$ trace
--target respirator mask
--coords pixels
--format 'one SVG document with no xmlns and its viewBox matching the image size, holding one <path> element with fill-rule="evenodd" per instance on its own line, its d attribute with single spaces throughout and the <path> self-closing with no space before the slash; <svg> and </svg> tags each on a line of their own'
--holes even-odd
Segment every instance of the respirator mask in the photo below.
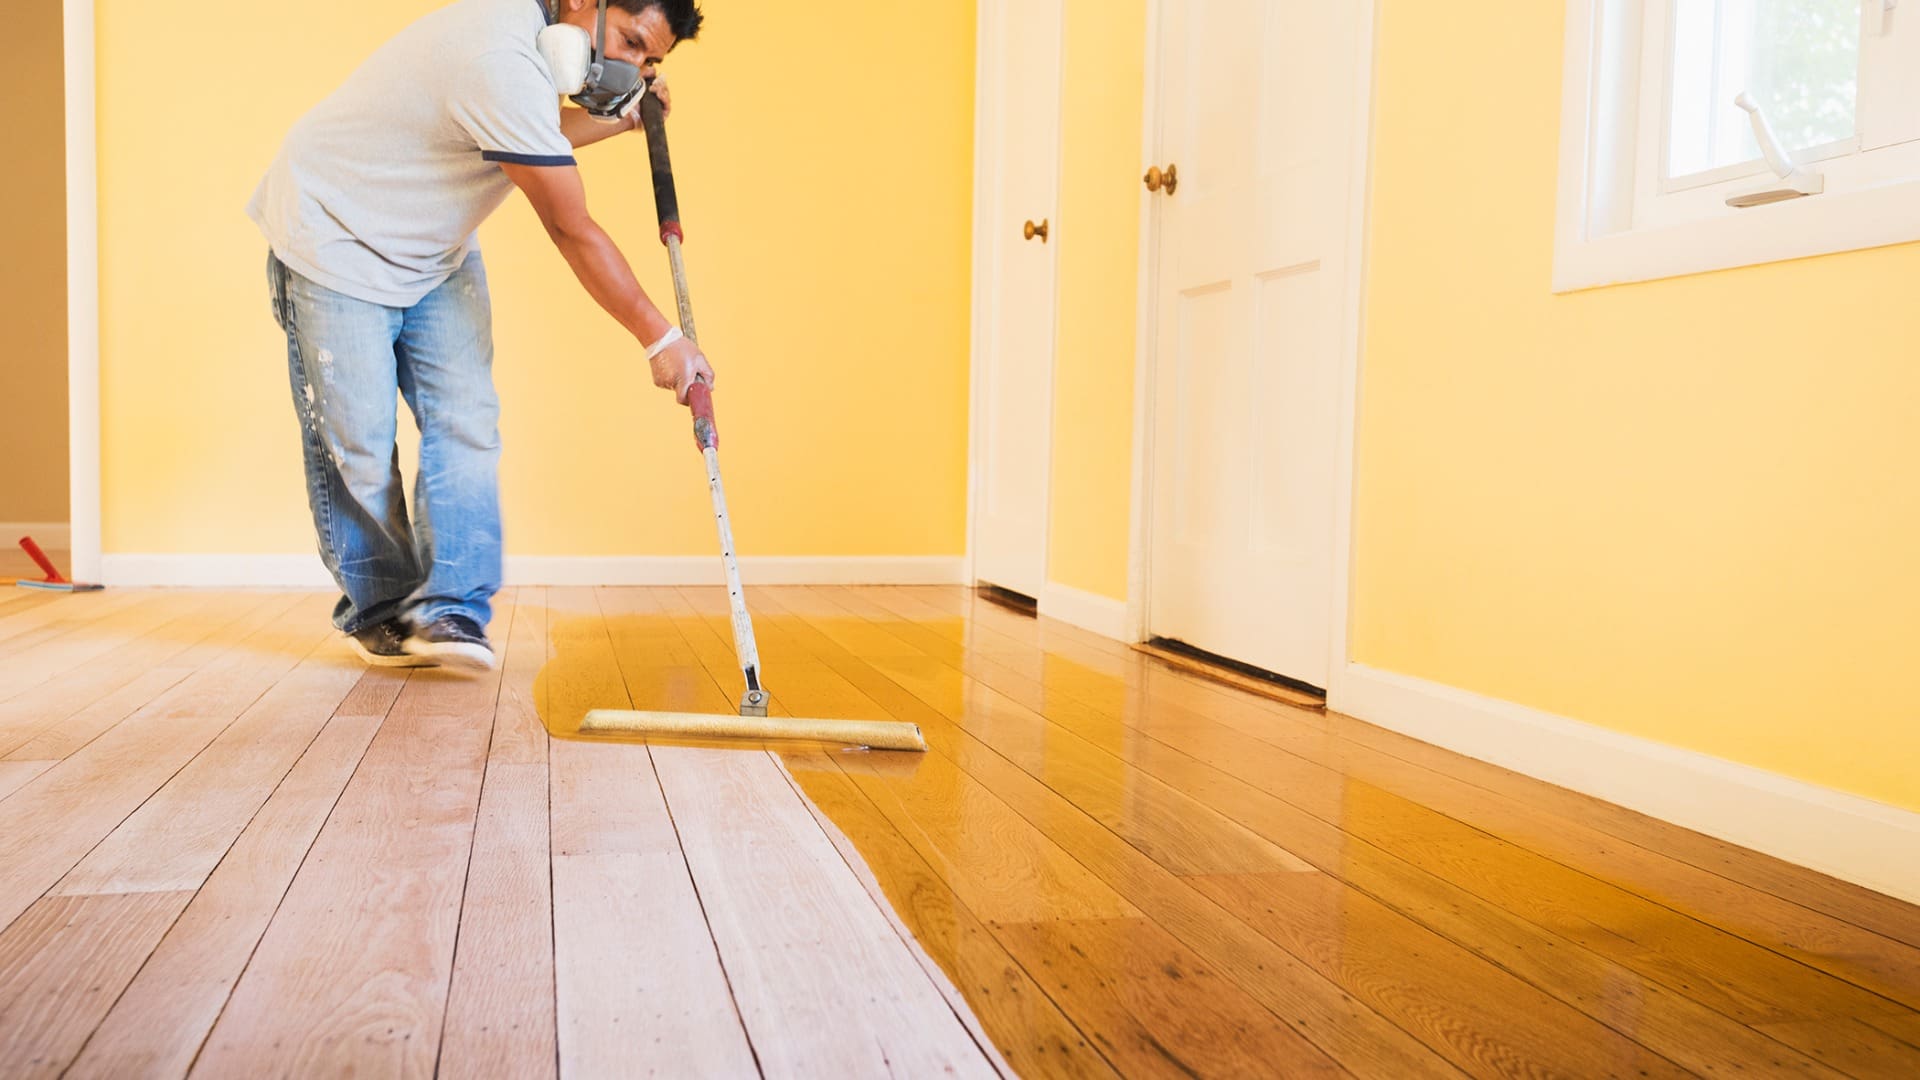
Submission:
<svg viewBox="0 0 1920 1080">
<path fill-rule="evenodd" d="M 537 48 L 552 70 L 557 89 L 596 118 L 610 122 L 619 120 L 629 107 L 648 87 L 638 66 L 606 56 L 606 25 L 608 0 L 599 0 L 596 34 L 591 36 L 576 26 L 564 23 L 552 23 L 543 29 L 537 39 Z"/>
</svg>

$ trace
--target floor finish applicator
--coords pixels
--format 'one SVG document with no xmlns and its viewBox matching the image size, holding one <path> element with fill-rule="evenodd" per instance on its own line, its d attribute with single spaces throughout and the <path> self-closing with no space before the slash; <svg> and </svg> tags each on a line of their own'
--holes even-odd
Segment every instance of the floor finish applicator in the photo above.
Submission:
<svg viewBox="0 0 1920 1080">
<path fill-rule="evenodd" d="M 12 580 L 18 587 L 45 591 L 74 593 L 101 591 L 104 587 L 98 584 L 72 582 L 63 576 L 46 554 L 31 537 L 21 537 L 19 545 L 36 564 L 47 577 L 40 580 L 22 578 Z"/>
<path fill-rule="evenodd" d="M 722 549 L 737 656 L 746 682 L 739 715 L 594 710 L 588 713 L 581 727 L 582 733 L 655 735 L 702 739 L 732 738 L 826 742 L 883 749 L 925 752 L 928 747 L 917 725 L 901 722 L 771 718 L 751 619 L 747 611 L 718 464 L 718 438 L 710 386 L 699 380 L 688 391 L 696 441 L 703 453 Z M 649 91 L 641 106 L 648 139 L 662 241 L 668 250 L 683 335 L 697 342 L 681 246 L 683 240 L 660 100 Z"/>
</svg>

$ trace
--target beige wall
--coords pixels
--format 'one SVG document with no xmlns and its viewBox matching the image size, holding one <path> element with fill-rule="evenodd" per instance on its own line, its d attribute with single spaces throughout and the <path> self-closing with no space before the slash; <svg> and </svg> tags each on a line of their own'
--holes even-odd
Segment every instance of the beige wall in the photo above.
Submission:
<svg viewBox="0 0 1920 1080">
<path fill-rule="evenodd" d="M 64 133 L 62 8 L 56 1 L 11 4 L 5 33 L 0 35 L 0 101 L 5 107 L 9 162 L 0 173 L 0 233 L 6 249 L 0 253 L 0 523 L 63 523 L 68 521 L 68 467 Z"/>
</svg>

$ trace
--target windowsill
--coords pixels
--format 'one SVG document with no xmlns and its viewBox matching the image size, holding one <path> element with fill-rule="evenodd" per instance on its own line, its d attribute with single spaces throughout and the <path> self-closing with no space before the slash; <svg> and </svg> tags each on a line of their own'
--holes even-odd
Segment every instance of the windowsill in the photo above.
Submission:
<svg viewBox="0 0 1920 1080">
<path fill-rule="evenodd" d="M 1563 220 L 1557 234 L 1553 282 L 1555 293 L 1667 278 L 1920 240 L 1920 178 L 1846 192 L 1833 192 L 1745 210 L 1733 214 L 1656 228 L 1645 228 L 1586 239 L 1571 239 L 1582 230 Z"/>
</svg>

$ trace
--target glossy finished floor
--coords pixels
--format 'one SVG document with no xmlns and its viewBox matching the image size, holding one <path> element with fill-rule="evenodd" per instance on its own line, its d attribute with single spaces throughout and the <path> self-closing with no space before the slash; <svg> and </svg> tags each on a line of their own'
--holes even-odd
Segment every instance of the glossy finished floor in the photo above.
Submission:
<svg viewBox="0 0 1920 1080">
<path fill-rule="evenodd" d="M 326 630 L 327 596 L 286 593 L 0 594 L 0 1075 L 504 1075 L 927 1075 L 930 1044 L 954 1053 L 971 1016 L 1020 1075 L 1920 1076 L 1920 909 L 1412 742 L 1354 721 L 1272 702 L 1171 669 L 1112 642 L 990 605 L 959 589 L 777 589 L 752 593 L 776 712 L 919 722 L 933 754 L 594 745 L 566 735 L 591 706 L 727 710 L 738 691 L 720 590 L 526 589 L 504 595 L 493 630 L 507 663 L 490 678 L 364 671 Z M 936 1002 L 941 972 L 902 967 L 899 937 L 880 895 L 965 1000 Z M 866 1009 L 822 1005 L 850 988 Z"/>
</svg>

